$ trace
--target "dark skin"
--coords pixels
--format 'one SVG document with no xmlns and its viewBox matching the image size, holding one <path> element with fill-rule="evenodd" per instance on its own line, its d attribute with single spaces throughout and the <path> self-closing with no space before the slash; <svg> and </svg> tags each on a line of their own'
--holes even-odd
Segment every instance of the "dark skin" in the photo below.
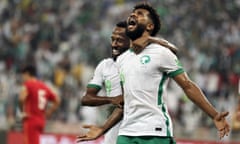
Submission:
<svg viewBox="0 0 240 144">
<path fill-rule="evenodd" d="M 206 113 L 212 119 L 219 133 L 219 138 L 221 139 L 222 138 L 229 133 L 230 129 L 229 125 L 226 120 L 225 118 L 228 114 L 228 112 L 218 112 L 209 102 L 206 98 L 206 97 L 202 92 L 200 88 L 193 82 L 188 77 L 187 73 L 182 73 L 172 78 L 176 81 L 176 82 L 183 90 L 190 100 L 194 103 Z M 132 18 L 133 19 L 138 23 L 144 24 L 146 26 L 142 36 L 135 40 L 133 42 L 133 51 L 137 54 L 141 53 L 141 51 L 146 47 L 144 46 L 140 46 L 136 44 L 134 46 L 134 42 L 135 42 L 141 39 L 145 39 L 151 36 L 150 35 L 150 34 L 154 27 L 154 25 L 152 21 L 149 16 L 149 12 L 147 10 L 143 9 L 135 9 L 131 14 L 128 19 L 129 22 Z M 92 129 L 93 127 L 99 131 L 92 132 L 90 128 L 91 135 L 88 135 L 84 137 L 79 136 L 78 138 L 78 142 L 83 141 L 96 139 L 93 137 L 98 137 L 108 130 L 116 120 L 110 119 L 104 124 L 104 126 L 103 127 L 91 126 Z M 135 25 L 130 25 L 127 27 L 129 31 L 133 31 L 138 27 Z M 111 114 L 113 115 L 117 115 L 121 116 L 123 111 L 119 112 L 121 111 Z M 145 43 L 145 45 L 147 44 L 149 43 Z"/>
</svg>

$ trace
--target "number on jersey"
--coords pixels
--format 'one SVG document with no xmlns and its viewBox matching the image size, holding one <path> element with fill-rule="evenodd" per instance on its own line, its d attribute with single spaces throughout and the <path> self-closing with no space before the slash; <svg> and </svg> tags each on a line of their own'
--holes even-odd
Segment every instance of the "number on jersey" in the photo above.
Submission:
<svg viewBox="0 0 240 144">
<path fill-rule="evenodd" d="M 45 96 L 46 96 L 46 91 L 41 89 L 39 90 L 38 91 L 38 107 L 40 110 L 44 110 L 47 103 L 47 100 Z"/>
</svg>

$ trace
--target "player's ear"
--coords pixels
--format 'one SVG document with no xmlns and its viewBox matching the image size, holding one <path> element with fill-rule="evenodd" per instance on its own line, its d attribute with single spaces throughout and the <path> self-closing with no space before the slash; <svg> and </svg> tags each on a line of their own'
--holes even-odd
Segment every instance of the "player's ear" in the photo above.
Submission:
<svg viewBox="0 0 240 144">
<path fill-rule="evenodd" d="M 149 23 L 148 25 L 147 23 L 146 30 L 149 32 L 153 31 L 154 27 L 154 24 L 153 23 Z"/>
</svg>

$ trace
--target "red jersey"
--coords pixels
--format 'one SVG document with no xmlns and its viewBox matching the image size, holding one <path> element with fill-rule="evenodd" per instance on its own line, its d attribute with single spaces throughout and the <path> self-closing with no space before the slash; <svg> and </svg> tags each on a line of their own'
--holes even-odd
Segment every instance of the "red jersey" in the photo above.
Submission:
<svg viewBox="0 0 240 144">
<path fill-rule="evenodd" d="M 45 122 L 45 111 L 47 104 L 48 101 L 55 101 L 56 97 L 56 95 L 41 81 L 34 79 L 35 80 L 30 80 L 25 82 L 24 85 L 25 86 L 28 93 L 26 100 L 24 104 L 24 113 L 25 111 L 28 117 L 27 120 L 32 120 L 38 123 L 38 122 L 44 124 Z"/>
</svg>

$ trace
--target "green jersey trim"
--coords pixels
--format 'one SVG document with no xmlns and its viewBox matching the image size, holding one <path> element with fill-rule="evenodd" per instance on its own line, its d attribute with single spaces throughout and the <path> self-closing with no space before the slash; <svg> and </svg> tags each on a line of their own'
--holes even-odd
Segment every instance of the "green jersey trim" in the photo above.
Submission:
<svg viewBox="0 0 240 144">
<path fill-rule="evenodd" d="M 167 115 L 165 106 L 163 103 L 162 108 L 162 109 L 164 116 L 166 119 L 165 123 L 167 127 L 167 137 L 170 137 L 171 135 L 169 128 L 170 120 L 169 122 L 169 117 Z"/>
<path fill-rule="evenodd" d="M 165 119 L 166 117 L 166 121 L 165 123 L 167 127 L 167 136 L 171 136 L 170 129 L 169 131 L 169 126 L 170 122 L 166 112 L 166 108 L 165 108 L 163 103 L 162 101 L 163 87 L 164 84 L 168 77 L 168 74 L 164 72 L 161 80 L 159 85 L 158 96 L 158 106 L 161 106 L 162 108 L 162 112 L 163 112 Z"/>
<path fill-rule="evenodd" d="M 102 89 L 101 88 L 101 86 L 94 84 L 89 84 L 88 83 L 87 88 L 94 88 L 98 90 Z"/>
<path fill-rule="evenodd" d="M 159 85 L 158 94 L 158 105 L 161 105 L 162 103 L 162 99 L 163 87 L 164 83 L 166 80 L 168 78 L 166 73 L 163 73 L 163 75 Z"/>
<path fill-rule="evenodd" d="M 181 68 L 177 70 L 172 72 L 168 73 L 168 76 L 171 77 L 171 78 L 176 76 L 182 73 L 184 73 L 184 70 Z"/>
<path fill-rule="evenodd" d="M 131 52 L 134 52 L 133 48 L 129 48 L 130 53 Z"/>
</svg>

